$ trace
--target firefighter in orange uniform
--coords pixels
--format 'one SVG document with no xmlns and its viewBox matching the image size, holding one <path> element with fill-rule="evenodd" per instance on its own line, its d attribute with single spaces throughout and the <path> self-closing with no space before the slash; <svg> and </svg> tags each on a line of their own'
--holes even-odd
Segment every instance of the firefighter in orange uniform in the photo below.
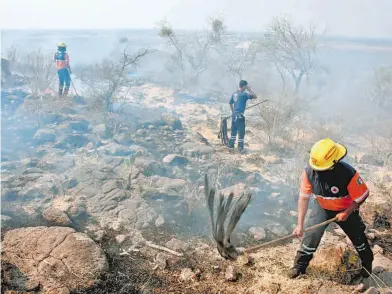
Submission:
<svg viewBox="0 0 392 294">
<path fill-rule="evenodd" d="M 353 167 L 346 163 L 341 161 L 347 153 L 347 148 L 328 138 L 319 141 L 314 144 L 310 152 L 310 156 L 308 165 L 303 172 L 298 205 L 298 224 L 293 233 L 299 237 L 303 237 L 304 219 L 308 208 L 308 204 L 311 194 L 315 199 L 308 225 L 311 226 L 323 222 L 336 216 L 338 219 L 337 223 L 343 230 L 350 239 L 359 255 L 362 262 L 361 276 L 366 279 L 372 271 L 373 254 L 365 234 L 365 226 L 359 214 L 358 208 L 366 199 L 369 195 L 369 191 L 366 185 L 358 173 Z M 294 263 L 294 267 L 289 272 L 289 277 L 294 278 L 305 273 L 310 261 L 318 246 L 327 226 L 305 233 Z"/>
<path fill-rule="evenodd" d="M 59 79 L 59 91 L 58 93 L 60 97 L 62 96 L 66 97 L 69 91 L 71 80 L 70 75 L 72 72 L 70 66 L 70 61 L 68 53 L 66 53 L 66 47 L 67 47 L 65 43 L 62 42 L 58 44 L 58 49 L 56 53 L 54 54 L 53 59 L 56 63 L 57 71 Z"/>
</svg>

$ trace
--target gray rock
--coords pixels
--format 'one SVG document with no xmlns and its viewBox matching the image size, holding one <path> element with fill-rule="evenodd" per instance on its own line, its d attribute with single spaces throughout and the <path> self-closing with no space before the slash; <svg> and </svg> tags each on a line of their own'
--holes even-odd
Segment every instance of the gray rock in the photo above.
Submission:
<svg viewBox="0 0 392 294">
<path fill-rule="evenodd" d="M 93 133 L 100 139 L 107 139 L 106 127 L 105 124 L 100 124 L 93 127 Z"/>
<path fill-rule="evenodd" d="M 49 129 L 45 128 L 47 129 L 39 129 L 35 134 L 33 138 L 35 143 L 38 144 L 52 143 L 56 141 L 56 133 L 53 129 Z"/>
<path fill-rule="evenodd" d="M 89 126 L 89 122 L 86 120 L 76 120 L 74 121 L 68 121 L 63 123 L 58 126 L 58 130 L 59 129 L 65 132 L 81 132 L 86 133 L 88 130 Z"/>
<path fill-rule="evenodd" d="M 387 271 L 392 272 L 392 260 L 380 254 L 376 254 L 374 257 L 373 264 L 373 270 L 375 273 L 380 272 Z"/>
<path fill-rule="evenodd" d="M 189 142 L 182 145 L 181 144 L 181 148 L 183 155 L 193 157 L 198 157 L 204 155 L 211 155 L 214 151 L 213 147 L 208 146 L 197 143 Z"/>
<path fill-rule="evenodd" d="M 73 177 L 69 179 L 68 178 L 64 185 L 66 188 L 70 189 L 75 187 L 78 183 L 77 179 Z"/>
<path fill-rule="evenodd" d="M 10 216 L 4 215 L 2 213 L 1 218 L 1 228 L 5 228 L 8 227 L 12 220 L 12 218 Z"/>
<path fill-rule="evenodd" d="M 279 237 L 285 236 L 285 235 L 289 234 L 289 232 L 283 225 L 276 223 L 271 223 L 266 225 L 266 229 Z"/>
<path fill-rule="evenodd" d="M 44 170 L 58 173 L 62 173 L 69 170 L 71 168 L 75 165 L 75 161 L 73 156 L 71 155 L 66 155 L 60 156 L 56 154 L 52 153 L 45 155 L 40 161 L 37 166 L 38 167 Z"/>
<path fill-rule="evenodd" d="M 167 266 L 167 260 L 166 256 L 162 253 L 158 253 L 155 258 L 155 262 L 161 270 L 164 270 Z"/>
<path fill-rule="evenodd" d="M 174 130 L 180 130 L 183 128 L 181 120 L 169 114 L 163 114 L 161 117 L 161 118 L 165 125 L 169 126 L 170 127 Z"/>
<path fill-rule="evenodd" d="M 130 236 L 124 235 L 117 235 L 115 238 L 118 244 L 120 244 L 120 245 L 124 243 L 129 237 Z"/>
<path fill-rule="evenodd" d="M 173 238 L 172 239 L 168 241 L 165 245 L 167 247 L 175 251 L 184 251 L 188 250 L 190 246 L 186 243 L 180 240 Z"/>
<path fill-rule="evenodd" d="M 176 154 L 171 154 L 169 155 L 168 155 L 163 158 L 163 162 L 169 165 L 176 166 L 180 166 L 187 165 L 189 161 L 186 157 Z"/>
<path fill-rule="evenodd" d="M 113 142 L 99 148 L 98 149 L 101 153 L 113 156 L 127 156 L 132 154 L 132 151 L 128 148 L 122 145 Z"/>
<path fill-rule="evenodd" d="M 193 271 L 189 268 L 185 268 L 181 270 L 180 276 L 180 280 L 185 281 L 189 281 L 193 279 L 195 275 Z"/>
<path fill-rule="evenodd" d="M 44 218 L 50 222 L 54 223 L 58 225 L 64 226 L 68 226 L 72 224 L 72 223 L 67 214 L 60 210 L 52 207 L 49 207 L 45 209 L 42 214 Z"/>
<path fill-rule="evenodd" d="M 225 273 L 225 280 L 228 281 L 233 282 L 237 281 L 238 277 L 238 275 L 236 267 L 232 265 L 229 265 L 226 270 Z"/>
<path fill-rule="evenodd" d="M 122 145 L 129 146 L 132 144 L 132 134 L 128 133 L 119 133 L 121 134 L 117 134 L 114 138 L 115 142 Z"/>
<path fill-rule="evenodd" d="M 264 229 L 265 228 L 259 227 L 251 227 L 249 230 L 249 234 L 251 234 L 256 241 L 262 240 L 266 238 L 266 233 Z"/>
<path fill-rule="evenodd" d="M 161 215 L 159 215 L 155 222 L 155 225 L 158 227 L 162 226 L 165 222 L 164 219 L 165 218 Z"/>
</svg>

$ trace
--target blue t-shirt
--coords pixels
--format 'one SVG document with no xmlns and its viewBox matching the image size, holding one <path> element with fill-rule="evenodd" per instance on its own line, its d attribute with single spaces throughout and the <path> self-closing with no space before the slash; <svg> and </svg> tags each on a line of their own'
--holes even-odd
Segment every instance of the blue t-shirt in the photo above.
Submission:
<svg viewBox="0 0 392 294">
<path fill-rule="evenodd" d="M 252 95 L 246 92 L 238 91 L 237 91 L 233 93 L 230 100 L 230 104 L 234 104 L 233 111 L 234 109 L 233 113 L 236 114 L 242 113 L 243 114 L 246 108 L 246 104 L 248 99 L 253 99 Z"/>
</svg>

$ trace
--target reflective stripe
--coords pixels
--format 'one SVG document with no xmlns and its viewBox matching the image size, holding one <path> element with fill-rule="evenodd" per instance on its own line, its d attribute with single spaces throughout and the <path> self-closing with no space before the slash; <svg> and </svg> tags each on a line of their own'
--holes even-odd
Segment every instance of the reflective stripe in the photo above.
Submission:
<svg viewBox="0 0 392 294">
<path fill-rule="evenodd" d="M 327 197 L 319 195 L 315 195 L 317 199 L 318 198 L 319 198 L 327 200 L 337 200 L 346 199 L 350 197 L 351 196 L 347 195 L 342 197 Z"/>
<path fill-rule="evenodd" d="M 316 248 L 312 248 L 305 246 L 307 245 L 302 244 L 302 247 L 308 251 L 312 251 L 315 252 L 316 250 Z"/>
<path fill-rule="evenodd" d="M 358 249 L 362 249 L 361 248 L 365 247 L 365 243 L 362 244 L 358 246 L 354 246 Z"/>
<path fill-rule="evenodd" d="M 300 250 L 298 251 L 307 255 L 313 255 L 314 252 L 309 252 L 305 250 Z"/>
<path fill-rule="evenodd" d="M 310 194 L 308 194 L 301 192 L 300 193 L 301 198 L 302 197 L 308 198 L 312 195 Z"/>
<path fill-rule="evenodd" d="M 366 190 L 360 197 L 354 200 L 354 201 L 358 203 L 363 201 L 368 195 L 369 194 L 369 190 Z"/>
</svg>

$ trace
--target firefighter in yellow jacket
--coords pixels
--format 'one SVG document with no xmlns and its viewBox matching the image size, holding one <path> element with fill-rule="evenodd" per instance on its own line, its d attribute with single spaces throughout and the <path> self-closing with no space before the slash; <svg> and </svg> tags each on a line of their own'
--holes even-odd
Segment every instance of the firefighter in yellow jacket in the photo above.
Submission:
<svg viewBox="0 0 392 294">
<path fill-rule="evenodd" d="M 328 138 L 319 141 L 315 143 L 310 152 L 310 156 L 308 164 L 303 172 L 298 205 L 298 224 L 293 233 L 299 237 L 303 237 L 304 221 L 308 206 L 309 200 L 312 194 L 315 199 L 308 225 L 311 226 L 325 221 L 332 218 L 337 217 L 337 223 L 343 230 L 350 239 L 357 251 L 362 261 L 362 266 L 361 277 L 368 278 L 372 270 L 373 254 L 365 234 L 365 226 L 359 214 L 358 208 L 366 199 L 369 195 L 369 191 L 365 183 L 355 169 L 347 163 L 341 161 L 347 153 L 347 148 Z M 289 273 L 290 278 L 294 278 L 305 273 L 306 269 L 316 250 L 327 226 L 305 233 L 295 259 L 294 266 Z"/>
<path fill-rule="evenodd" d="M 59 81 L 59 90 L 58 94 L 60 97 L 62 96 L 66 97 L 69 91 L 71 81 L 70 74 L 72 73 L 70 65 L 70 61 L 68 53 L 67 54 L 66 49 L 67 47 L 65 43 L 62 42 L 58 44 L 58 49 L 56 53 L 54 54 L 53 59 L 56 63 L 57 70 Z"/>
</svg>

